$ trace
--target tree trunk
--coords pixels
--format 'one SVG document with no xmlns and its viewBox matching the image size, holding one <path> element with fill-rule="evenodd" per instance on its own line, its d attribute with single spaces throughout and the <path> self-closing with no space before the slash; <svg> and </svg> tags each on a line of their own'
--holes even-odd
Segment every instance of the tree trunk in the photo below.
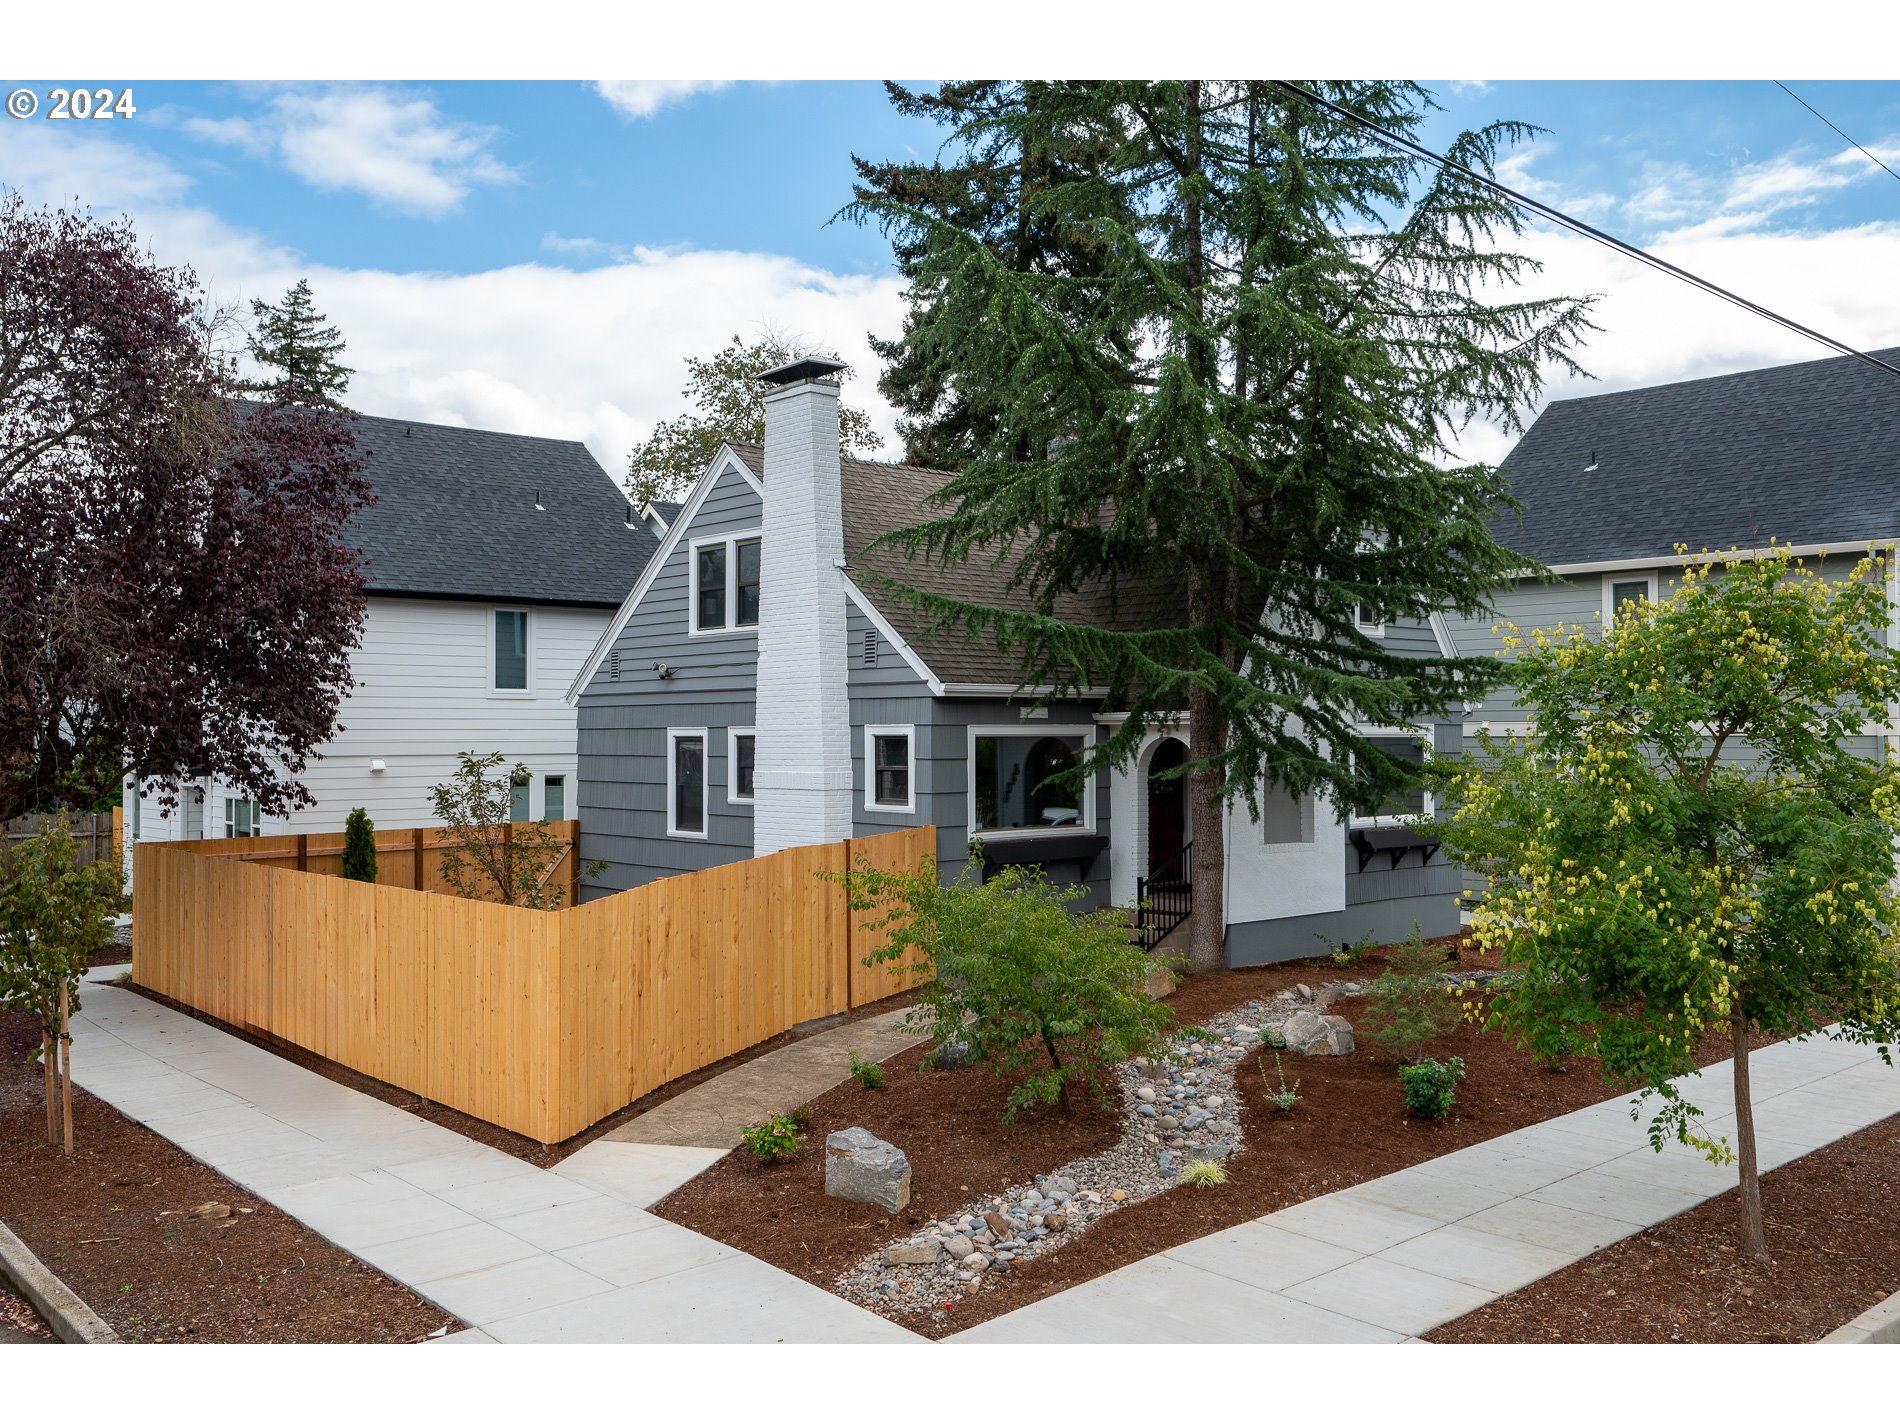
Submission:
<svg viewBox="0 0 1900 1425">
<path fill-rule="evenodd" d="M 61 1057 L 61 1090 L 63 1153 L 69 1157 L 73 1154 L 74 1139 L 71 1072 L 70 1068 L 71 1046 L 69 1019 L 69 985 L 62 984 L 60 1002 L 60 1023 L 59 1046 Z"/>
<path fill-rule="evenodd" d="M 58 1121 L 57 1044 L 49 1030 L 43 1029 L 42 1054 L 47 1141 L 50 1146 L 59 1142 Z"/>
<path fill-rule="evenodd" d="M 1189 968 L 1196 973 L 1217 971 L 1225 967 L 1224 934 L 1224 805 L 1219 792 L 1222 778 L 1218 768 L 1202 767 L 1190 774 L 1186 797 L 1189 813 L 1191 866 Z M 1224 741 L 1224 727 L 1212 696 L 1198 689 L 1190 694 L 1189 757 L 1192 762 L 1218 753 Z"/>
<path fill-rule="evenodd" d="M 1048 1029 L 1044 1027 L 1039 1031 L 1052 1065 L 1060 1076 L 1063 1067 L 1055 1042 Z M 1060 1107 L 1063 1113 L 1069 1115 L 1072 1109 L 1069 1081 L 1065 1076 L 1058 1079 Z"/>
<path fill-rule="evenodd" d="M 1731 1017 L 1731 1030 L 1740 1186 L 1740 1219 L 1741 1255 L 1746 1259 L 1764 1261 L 1768 1259 L 1763 1223 L 1756 1141 L 1749 1084 L 1749 1057 L 1747 1021 L 1738 995 Z"/>
</svg>

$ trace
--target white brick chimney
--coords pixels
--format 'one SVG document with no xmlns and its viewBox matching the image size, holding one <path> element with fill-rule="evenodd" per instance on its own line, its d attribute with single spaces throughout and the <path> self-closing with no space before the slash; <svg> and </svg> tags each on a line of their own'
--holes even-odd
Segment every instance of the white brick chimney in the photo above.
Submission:
<svg viewBox="0 0 1900 1425">
<path fill-rule="evenodd" d="M 839 385 L 825 378 L 844 368 L 840 362 L 810 356 L 760 376 L 773 387 L 765 396 L 764 486 L 753 821 L 755 855 L 847 838 L 852 830 L 850 715 L 847 688 L 846 612 L 839 442 Z"/>
</svg>

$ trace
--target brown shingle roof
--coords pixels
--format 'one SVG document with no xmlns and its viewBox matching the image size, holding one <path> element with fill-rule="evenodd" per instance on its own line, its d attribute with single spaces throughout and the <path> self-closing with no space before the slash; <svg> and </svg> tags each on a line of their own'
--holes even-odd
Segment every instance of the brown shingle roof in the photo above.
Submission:
<svg viewBox="0 0 1900 1425">
<path fill-rule="evenodd" d="M 935 595 L 1025 613 L 1035 609 L 1029 590 L 1007 588 L 1016 562 L 979 555 L 954 566 L 905 557 L 896 547 L 870 548 L 879 538 L 929 519 L 936 513 L 927 500 L 952 477 L 951 473 L 912 465 L 845 459 L 841 463 L 842 504 L 847 567 L 855 574 L 880 574 Z M 944 683 L 1016 686 L 1020 677 L 1019 659 L 988 638 L 975 639 L 954 628 L 932 632 L 909 604 L 873 579 L 858 577 L 858 587 Z M 1125 598 L 1119 616 L 1112 616 L 1106 592 L 1062 596 L 1055 610 L 1065 621 L 1099 627 L 1135 627 L 1136 613 Z M 757 445 L 735 443 L 730 447 L 763 480 L 763 448 Z"/>
</svg>

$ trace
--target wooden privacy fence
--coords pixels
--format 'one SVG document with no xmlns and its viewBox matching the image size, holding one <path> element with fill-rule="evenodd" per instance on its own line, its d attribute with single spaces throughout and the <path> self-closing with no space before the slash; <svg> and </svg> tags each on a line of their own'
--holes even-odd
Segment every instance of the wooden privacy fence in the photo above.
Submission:
<svg viewBox="0 0 1900 1425">
<path fill-rule="evenodd" d="M 79 864 L 86 865 L 101 860 L 117 859 L 121 842 L 121 809 L 115 807 L 99 813 L 74 812 L 28 815 L 0 824 L 0 865 L 6 864 L 14 844 L 33 838 L 46 825 L 64 816 L 69 832 L 79 844 Z"/>
<path fill-rule="evenodd" d="M 250 853 L 226 854 L 231 842 L 137 845 L 133 972 L 136 982 L 238 1026 L 290 1041 L 350 1067 L 545 1143 L 560 1142 L 664 1083 L 806 1021 L 883 998 L 916 983 L 915 966 L 863 966 L 878 938 L 848 906 L 843 887 L 820 876 L 866 859 L 880 868 L 912 868 L 934 853 L 934 828 L 926 827 L 802 848 L 673 877 L 565 910 L 539 911 L 305 873 Z"/>
<path fill-rule="evenodd" d="M 324 876 L 341 877 L 345 833 L 340 831 L 215 839 L 164 844 L 205 857 L 281 866 Z M 445 828 L 408 828 L 376 831 L 377 885 L 453 894 L 453 889 L 441 875 L 441 853 L 466 844 Z M 563 820 L 544 824 L 561 853 L 548 866 L 541 884 L 553 883 L 560 892 L 559 907 L 577 904 L 581 862 L 578 856 L 579 821 Z M 515 823 L 504 829 L 505 837 L 530 823 Z"/>
</svg>

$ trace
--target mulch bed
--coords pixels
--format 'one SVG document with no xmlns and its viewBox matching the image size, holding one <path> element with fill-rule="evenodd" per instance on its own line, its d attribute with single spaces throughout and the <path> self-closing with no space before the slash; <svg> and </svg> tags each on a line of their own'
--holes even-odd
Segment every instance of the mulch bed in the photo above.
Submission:
<svg viewBox="0 0 1900 1425">
<path fill-rule="evenodd" d="M 128 984 L 124 988 L 343 1085 L 538 1167 L 550 1168 L 615 1128 L 703 1082 L 782 1046 L 844 1024 L 906 1006 L 911 997 L 907 992 L 836 1015 L 799 1024 L 771 1038 L 666 1083 L 559 1144 L 547 1145 L 348 1067 L 284 1039 L 235 1026 L 194 1007 L 144 987 Z"/>
<path fill-rule="evenodd" d="M 1770 1262 L 1748 1262 L 1737 1253 L 1737 1194 L 1731 1192 L 1649 1228 L 1427 1334 L 1426 1340 L 1447 1343 L 1804 1343 L 1818 1340 L 1900 1289 L 1900 1218 L 1892 1209 L 1900 1194 L 1900 1117 L 1895 1115 L 1762 1176 L 1763 1210 Z"/>
<path fill-rule="evenodd" d="M 1272 1053 L 1250 1057 L 1238 1073 L 1244 1146 L 1225 1162 L 1231 1180 L 1216 1190 L 1171 1190 L 1111 1213 L 1058 1252 L 1025 1261 L 943 1313 L 905 1315 L 902 1324 L 938 1338 L 1201 1236 L 1609 1098 L 1616 1092 L 1585 1063 L 1564 1074 L 1539 1065 L 1500 1035 L 1465 1027 L 1429 1046 L 1433 1058 L 1461 1055 L 1467 1068 L 1450 1118 L 1426 1124 L 1405 1115 L 1396 1076 L 1399 1058 L 1360 1038 L 1358 1052 L 1341 1058 L 1280 1055 L 1289 1085 L 1298 1080 L 1302 1101 L 1292 1113 L 1278 1113 L 1265 1096 L 1278 1082 Z M 1094 1111 L 1070 1124 L 1054 1113 L 1003 1126 L 999 1108 L 1008 1086 L 986 1071 L 912 1072 L 922 1048 L 894 1059 L 887 1089 L 870 1093 L 847 1083 L 813 1101 L 805 1148 L 789 1163 L 763 1168 L 742 1150 L 732 1153 L 655 1206 L 654 1212 L 778 1265 L 826 1289 L 864 1253 L 963 1204 L 1107 1145 L 1120 1120 Z M 913 1201 L 899 1217 L 823 1195 L 823 1134 L 860 1125 L 904 1148 L 913 1168 Z M 1168 999 L 1180 1023 L 1189 1024 L 1295 984 L 1373 978 L 1384 968 L 1376 953 L 1351 970 L 1320 959 L 1189 978 Z M 1467 969 L 1496 968 L 1496 963 L 1459 943 L 1456 964 Z M 1698 1063 L 1727 1058 L 1727 1039 L 1717 1034 L 1703 1046 Z M 1335 1008 L 1354 1019 L 1363 1000 L 1346 999 Z"/>
<path fill-rule="evenodd" d="M 417 1341 L 459 1324 L 451 1317 L 78 1087 L 73 1092 L 77 1150 L 71 1159 L 46 1143 L 40 1067 L 21 1062 L 39 1036 L 28 1015 L 0 1013 L 0 1219 L 127 1341 L 234 1343 L 396 1343 Z M 206 1202 L 224 1204 L 230 1216 L 200 1221 L 187 1214 Z"/>
</svg>

